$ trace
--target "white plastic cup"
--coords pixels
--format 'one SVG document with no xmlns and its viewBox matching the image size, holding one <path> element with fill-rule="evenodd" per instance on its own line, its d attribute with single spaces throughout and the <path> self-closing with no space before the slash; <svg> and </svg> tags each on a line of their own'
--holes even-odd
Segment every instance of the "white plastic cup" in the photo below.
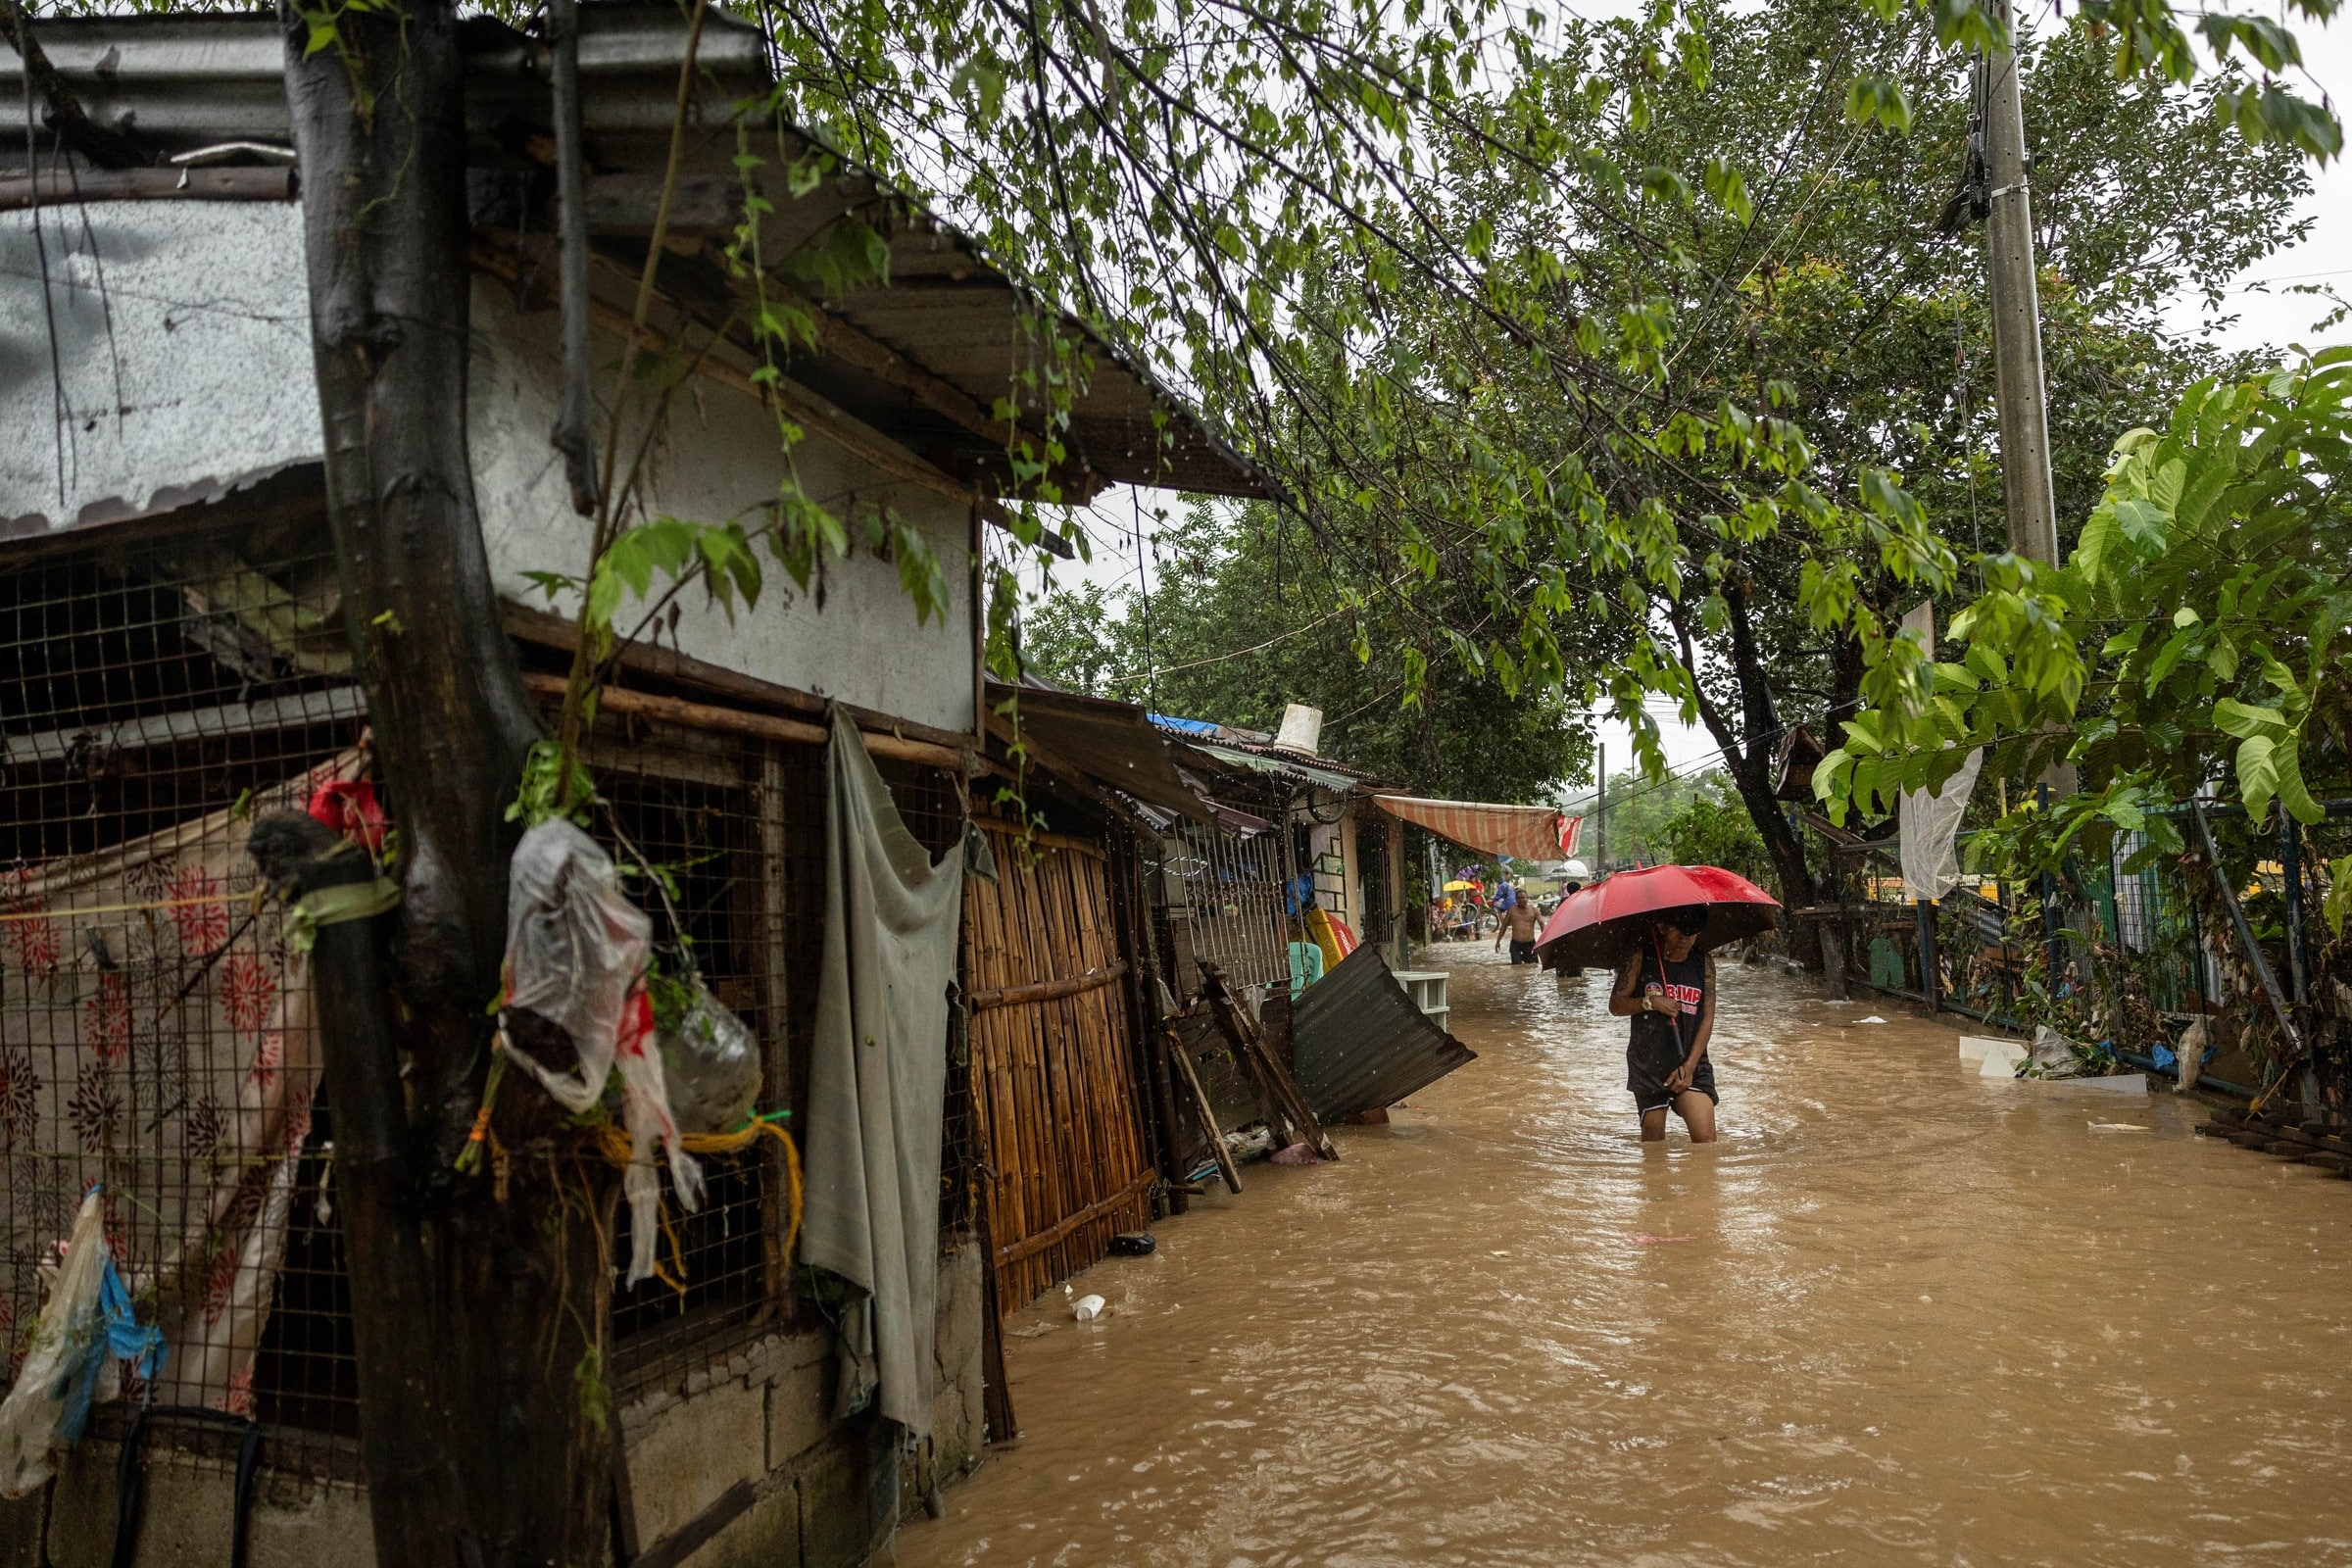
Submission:
<svg viewBox="0 0 2352 1568">
<path fill-rule="evenodd" d="M 1106 1303 L 1102 1296 L 1090 1294 L 1075 1300 L 1072 1304 L 1073 1315 L 1076 1320 L 1083 1322 L 1095 1319 L 1101 1315 Z"/>
</svg>

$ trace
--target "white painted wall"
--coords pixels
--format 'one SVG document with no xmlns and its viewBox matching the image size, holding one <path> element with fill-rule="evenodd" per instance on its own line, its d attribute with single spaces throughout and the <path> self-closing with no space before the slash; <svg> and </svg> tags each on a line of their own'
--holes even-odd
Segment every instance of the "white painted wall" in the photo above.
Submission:
<svg viewBox="0 0 2352 1568">
<path fill-rule="evenodd" d="M 301 215 L 297 204 L 149 201 L 43 209 L 37 238 L 31 211 L 0 213 L 0 540 L 166 510 L 321 457 L 322 443 L 310 340 Z M 685 597 L 675 642 L 685 653 L 761 678 L 948 730 L 973 730 L 968 514 L 936 493 L 881 475 L 813 434 L 793 455 L 807 493 L 847 516 L 859 503 L 884 502 L 922 530 L 946 572 L 948 616 L 920 624 L 893 564 L 859 545 L 825 567 L 822 594 L 800 591 L 771 560 L 762 604 L 732 621 L 697 589 Z M 549 445 L 560 372 L 555 312 L 518 316 L 508 288 L 477 279 L 468 397 L 471 459 L 491 567 L 503 593 L 543 605 L 526 572 L 585 572 L 589 524 L 571 512 L 561 466 Z M 651 450 L 649 494 L 655 511 L 707 521 L 757 517 L 787 474 L 775 422 L 750 395 L 699 377 Z M 599 393 L 611 392 L 619 343 L 598 338 Z M 40 281 L 45 260 L 51 284 L 45 309 Z"/>
<path fill-rule="evenodd" d="M 318 457 L 322 444 L 311 352 L 301 212 L 294 202 L 109 202 L 0 213 L 0 537 L 21 536 L 163 510 Z"/>
<path fill-rule="evenodd" d="M 881 500 L 922 530 L 943 566 L 951 599 L 948 616 L 920 624 L 893 563 L 874 556 L 860 543 L 825 567 L 823 596 L 800 590 L 771 557 L 762 603 L 731 619 L 697 588 L 686 593 L 675 644 L 682 652 L 749 674 L 940 728 L 968 732 L 973 728 L 967 513 L 928 490 L 881 475 L 812 433 L 792 455 L 807 493 L 846 517 L 857 503 Z M 547 602 L 525 574 L 534 569 L 585 573 L 590 523 L 572 512 L 563 468 L 548 440 L 559 399 L 558 317 L 552 311 L 517 316 L 508 289 L 479 279 L 473 296 L 469 447 L 492 570 L 502 592 L 539 606 Z M 651 448 L 646 493 L 653 512 L 703 521 L 757 523 L 788 472 L 773 417 L 749 395 L 703 376 L 673 402 L 665 429 Z M 593 345 L 600 397 L 611 391 L 619 339 L 600 334 Z M 617 619 L 625 631 L 637 618 L 625 611 Z"/>
</svg>

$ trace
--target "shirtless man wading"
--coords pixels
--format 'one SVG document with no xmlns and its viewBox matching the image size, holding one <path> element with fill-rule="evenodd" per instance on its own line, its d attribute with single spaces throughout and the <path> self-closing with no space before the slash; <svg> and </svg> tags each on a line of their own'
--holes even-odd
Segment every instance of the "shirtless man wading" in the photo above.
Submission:
<svg viewBox="0 0 2352 1568">
<path fill-rule="evenodd" d="M 1540 922 L 1538 911 L 1522 891 L 1503 912 L 1499 921 L 1494 945 L 1498 949 L 1507 934 L 1510 944 L 1510 961 L 1513 965 L 1536 962 L 1536 943 Z"/>
</svg>

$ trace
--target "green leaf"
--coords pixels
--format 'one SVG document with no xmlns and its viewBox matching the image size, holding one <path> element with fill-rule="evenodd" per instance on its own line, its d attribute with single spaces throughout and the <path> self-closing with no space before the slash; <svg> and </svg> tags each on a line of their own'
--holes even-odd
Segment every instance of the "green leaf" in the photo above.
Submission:
<svg viewBox="0 0 2352 1568">
<path fill-rule="evenodd" d="M 1912 110 L 1908 93 L 1900 82 L 1893 78 L 1870 74 L 1857 75 L 1849 84 L 1845 112 L 1847 122 L 1858 125 L 1874 124 L 1898 132 L 1908 132 L 1912 122 Z"/>
<path fill-rule="evenodd" d="M 2216 702 L 2213 711 L 2214 721 L 2225 733 L 2241 738 L 2259 737 L 2276 740 L 2285 737 L 2291 729 L 2280 710 L 2274 708 L 2251 706 L 2229 697 Z"/>
<path fill-rule="evenodd" d="M 2324 914 L 2332 935 L 2340 940 L 2343 936 L 2347 912 L 2352 910 L 2352 854 L 2328 862 L 2328 887 L 2323 906 Z"/>
</svg>

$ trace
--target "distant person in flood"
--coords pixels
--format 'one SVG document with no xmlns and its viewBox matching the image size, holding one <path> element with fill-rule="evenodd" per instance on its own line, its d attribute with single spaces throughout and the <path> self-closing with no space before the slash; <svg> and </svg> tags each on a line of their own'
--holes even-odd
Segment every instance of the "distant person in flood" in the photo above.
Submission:
<svg viewBox="0 0 2352 1568">
<path fill-rule="evenodd" d="M 1620 970 L 1610 1000 L 1610 1012 L 1633 1019 L 1628 1051 L 1629 1088 L 1636 1097 L 1642 1142 L 1664 1141 L 1669 1108 L 1683 1118 L 1692 1143 L 1713 1143 L 1718 1097 L 1707 1050 L 1715 1017 L 1716 980 L 1712 956 L 1692 951 L 1707 921 L 1704 908 L 1690 907 L 1661 913 Z"/>
<path fill-rule="evenodd" d="M 1513 965 L 1536 962 L 1536 943 L 1541 915 L 1534 903 L 1514 890 L 1512 902 L 1504 907 L 1498 926 L 1494 945 L 1498 950 L 1507 934 L 1510 946 L 1510 961 Z"/>
</svg>

